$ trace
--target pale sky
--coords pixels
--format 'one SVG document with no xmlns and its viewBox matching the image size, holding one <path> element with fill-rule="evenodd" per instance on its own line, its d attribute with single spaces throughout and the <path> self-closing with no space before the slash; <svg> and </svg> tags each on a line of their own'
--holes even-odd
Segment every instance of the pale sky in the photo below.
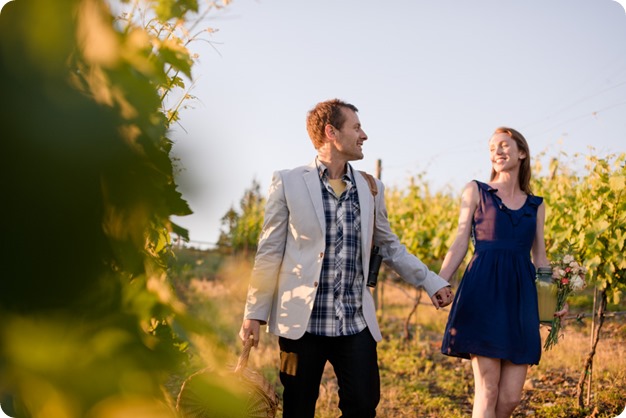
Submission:
<svg viewBox="0 0 626 418">
<path fill-rule="evenodd" d="M 192 241 L 214 243 L 219 235 L 220 219 L 232 205 L 237 208 L 245 190 L 257 179 L 265 195 L 273 171 L 310 163 L 316 154 L 305 130 L 305 115 L 317 102 L 337 97 L 358 106 L 361 123 L 369 138 L 364 147 L 365 159 L 352 164 L 358 169 L 374 172 L 376 159 L 382 159 L 382 179 L 388 187 L 407 185 L 407 179 L 422 172 L 435 190 L 447 187 L 456 194 L 472 178 L 487 180 L 490 170 L 487 141 L 494 128 L 503 124 L 519 130 L 528 138 L 533 156 L 545 150 L 552 157 L 563 151 L 588 153 L 590 145 L 601 155 L 626 151 L 626 13 L 622 4 L 612 0 L 404 0 L 385 2 L 369 0 L 233 0 L 227 8 L 211 13 L 206 25 L 219 30 L 210 37 L 213 45 L 201 41 L 190 46 L 201 58 L 194 72 L 195 84 L 191 92 L 197 99 L 182 115 L 181 126 L 171 135 L 183 170 L 179 177 L 180 188 L 195 213 L 186 217 L 173 217 L 174 221 L 189 229 Z"/>
<path fill-rule="evenodd" d="M 407 179 L 422 172 L 435 190 L 446 187 L 457 194 L 470 179 L 488 180 L 490 170 L 487 142 L 494 128 L 503 124 L 520 130 L 529 141 L 532 155 L 545 151 L 552 157 L 563 151 L 588 153 L 592 145 L 598 154 L 626 152 L 626 13 L 623 6 L 612 0 L 400 0 L 389 2 L 366 0 L 235 0 L 225 9 L 213 14 L 209 24 L 220 31 L 212 36 L 215 45 L 195 44 L 201 60 L 195 71 L 196 84 L 192 92 L 200 101 L 182 115 L 182 128 L 173 136 L 184 170 L 178 181 L 195 214 L 173 220 L 190 229 L 191 241 L 216 242 L 219 232 L 219 220 L 231 206 L 237 207 L 244 192 L 256 178 L 265 194 L 273 171 L 310 163 L 316 154 L 305 130 L 305 115 L 317 102 L 336 97 L 357 105 L 364 130 L 370 136 L 364 147 L 365 159 L 354 163 L 355 168 L 374 172 L 376 159 L 382 159 L 382 179 L 388 187 L 407 185 Z"/>
</svg>

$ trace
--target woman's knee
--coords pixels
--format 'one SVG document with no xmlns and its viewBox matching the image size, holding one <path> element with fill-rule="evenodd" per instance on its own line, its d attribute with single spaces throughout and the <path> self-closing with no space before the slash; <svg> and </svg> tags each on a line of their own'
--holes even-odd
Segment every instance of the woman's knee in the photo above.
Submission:
<svg viewBox="0 0 626 418">
<path fill-rule="evenodd" d="M 499 389 L 497 383 L 483 382 L 480 388 L 476 387 L 476 395 L 481 397 L 484 402 L 491 405 L 496 405 L 499 399 Z"/>
<path fill-rule="evenodd" d="M 498 399 L 498 405 L 496 409 L 506 411 L 509 413 L 513 411 L 521 402 L 521 394 L 513 393 L 500 392 Z"/>
</svg>

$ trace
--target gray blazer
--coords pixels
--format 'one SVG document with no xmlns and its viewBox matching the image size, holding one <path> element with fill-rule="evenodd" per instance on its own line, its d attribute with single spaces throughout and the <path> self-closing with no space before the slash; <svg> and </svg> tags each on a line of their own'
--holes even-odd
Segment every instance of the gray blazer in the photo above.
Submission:
<svg viewBox="0 0 626 418">
<path fill-rule="evenodd" d="M 314 160 L 310 165 L 274 172 L 266 204 L 264 221 L 246 300 L 244 319 L 255 319 L 268 324 L 270 333 L 291 339 L 298 339 L 305 333 L 317 292 L 325 249 L 325 220 L 321 188 L 316 164 Z M 422 286 L 430 296 L 450 283 L 430 270 L 416 257 L 408 253 L 390 227 L 384 200 L 384 185 L 377 179 L 378 193 L 374 201 L 368 183 L 358 171 L 353 170 L 360 203 L 362 230 L 361 246 L 364 278 L 368 275 L 372 238 L 380 249 L 384 262 L 409 283 L 416 287 Z M 368 287 L 363 285 L 363 312 L 369 329 L 376 342 L 383 338 L 377 321 L 373 297 Z M 374 225 L 374 210 L 376 210 L 376 225 Z"/>
</svg>

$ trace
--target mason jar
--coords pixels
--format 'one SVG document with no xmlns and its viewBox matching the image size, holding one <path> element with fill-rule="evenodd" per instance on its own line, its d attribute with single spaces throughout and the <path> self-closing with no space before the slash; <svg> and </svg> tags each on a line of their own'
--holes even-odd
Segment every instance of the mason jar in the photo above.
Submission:
<svg viewBox="0 0 626 418">
<path fill-rule="evenodd" d="M 551 322 L 554 317 L 554 313 L 556 312 L 557 302 L 557 286 L 552 277 L 552 269 L 549 267 L 539 267 L 536 271 L 536 281 L 535 281 L 537 290 L 538 302 L 539 318 L 540 322 Z"/>
</svg>

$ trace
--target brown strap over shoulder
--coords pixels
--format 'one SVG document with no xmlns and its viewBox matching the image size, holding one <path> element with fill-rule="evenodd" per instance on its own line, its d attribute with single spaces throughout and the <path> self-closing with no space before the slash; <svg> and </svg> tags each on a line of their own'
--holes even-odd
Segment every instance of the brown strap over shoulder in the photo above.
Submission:
<svg viewBox="0 0 626 418">
<path fill-rule="evenodd" d="M 376 182 L 374 177 L 366 172 L 364 171 L 359 171 L 368 183 L 371 192 L 374 197 L 377 195 L 378 191 Z"/>
</svg>

